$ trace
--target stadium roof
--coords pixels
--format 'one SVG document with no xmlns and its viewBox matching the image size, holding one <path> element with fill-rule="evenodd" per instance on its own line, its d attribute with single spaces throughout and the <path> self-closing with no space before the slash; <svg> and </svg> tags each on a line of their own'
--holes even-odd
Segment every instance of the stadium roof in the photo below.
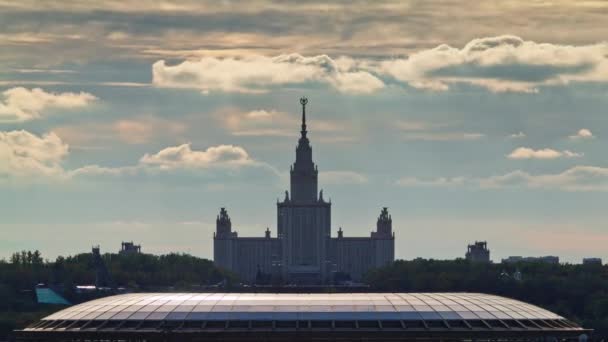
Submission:
<svg viewBox="0 0 608 342">
<path fill-rule="evenodd" d="M 18 336 L 24 339 L 57 337 L 79 339 L 144 336 L 153 339 L 155 333 L 185 333 L 189 337 L 208 334 L 214 338 L 249 340 L 256 339 L 257 334 L 242 334 L 253 331 L 273 332 L 285 338 L 285 333 L 293 333 L 296 338 L 304 332 L 345 336 L 362 336 L 369 334 L 371 338 L 408 339 L 414 336 L 434 336 L 444 338 L 511 338 L 553 336 L 573 338 L 590 332 L 554 313 L 523 302 L 492 295 L 473 293 L 348 293 L 326 294 L 212 293 L 135 293 L 101 298 L 62 310 L 19 332 Z"/>
</svg>

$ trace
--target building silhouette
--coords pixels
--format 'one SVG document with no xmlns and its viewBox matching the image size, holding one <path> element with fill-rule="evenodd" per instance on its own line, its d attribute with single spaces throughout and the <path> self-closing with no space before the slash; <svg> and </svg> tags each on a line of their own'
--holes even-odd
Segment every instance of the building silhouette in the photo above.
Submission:
<svg viewBox="0 0 608 342">
<path fill-rule="evenodd" d="M 584 265 L 597 265 L 601 266 L 602 264 L 602 259 L 600 258 L 594 257 L 591 257 L 587 258 L 583 258 L 582 263 Z"/>
<path fill-rule="evenodd" d="M 490 262 L 490 252 L 487 246 L 487 241 L 475 241 L 475 244 L 469 245 L 467 251 L 465 255 L 466 260 L 474 262 Z"/>
<path fill-rule="evenodd" d="M 514 256 L 510 256 L 507 258 L 502 259 L 502 263 L 518 263 L 522 262 L 527 263 L 538 263 L 555 264 L 559 264 L 559 257 L 557 256 L 550 256 L 530 257 Z"/>
<path fill-rule="evenodd" d="M 257 279 L 273 279 L 280 278 L 283 282 L 293 284 L 322 284 L 332 282 L 336 274 L 345 275 L 353 281 L 359 281 L 367 270 L 387 264 L 394 261 L 394 234 L 392 230 L 392 219 L 385 206 L 378 217 L 376 231 L 372 232 L 370 237 L 344 237 L 341 227 L 337 237 L 331 237 L 331 202 L 324 199 L 322 190 L 318 191 L 318 169 L 312 158 L 312 148 L 307 134 L 306 111 L 307 99 L 303 97 L 300 101 L 302 108 L 302 121 L 295 161 L 290 170 L 290 190 L 285 192 L 283 200 L 277 201 L 277 237 L 272 237 L 268 227 L 263 237 L 239 237 L 237 232 L 232 230 L 232 224 L 226 208 L 221 209 L 216 221 L 216 231 L 214 235 L 214 262 L 218 266 L 238 274 L 243 282 L 255 283 Z"/>
<path fill-rule="evenodd" d="M 137 254 L 141 253 L 141 245 L 135 245 L 132 240 L 131 242 L 122 242 L 121 245 L 121 249 L 119 252 L 120 255 L 124 255 Z"/>
<path fill-rule="evenodd" d="M 95 287 L 98 288 L 107 287 L 111 287 L 113 284 L 112 280 L 101 254 L 99 245 L 92 247 L 93 265 L 95 269 Z"/>
</svg>

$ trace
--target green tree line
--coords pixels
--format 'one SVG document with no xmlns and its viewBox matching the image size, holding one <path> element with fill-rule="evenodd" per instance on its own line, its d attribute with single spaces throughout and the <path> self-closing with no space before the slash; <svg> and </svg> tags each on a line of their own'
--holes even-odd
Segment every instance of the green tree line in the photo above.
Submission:
<svg viewBox="0 0 608 342">
<path fill-rule="evenodd" d="M 44 260 L 39 251 L 21 251 L 11 255 L 8 260 L 0 260 L 0 340 L 4 340 L 13 329 L 22 327 L 61 308 L 60 306 L 42 305 L 37 303 L 34 290 L 37 284 L 46 284 L 53 287 L 69 301 L 77 302 L 84 298 L 74 292 L 75 285 L 95 285 L 96 271 L 93 254 L 85 253 L 67 257 L 58 256 L 54 261 Z M 124 255 L 114 254 L 103 254 L 102 258 L 114 285 L 118 287 L 124 287 L 131 291 L 161 291 L 174 290 L 191 291 L 227 280 L 229 284 L 234 282 L 235 277 L 215 267 L 212 261 L 185 254 L 169 254 L 165 255 L 137 254 Z"/>
</svg>

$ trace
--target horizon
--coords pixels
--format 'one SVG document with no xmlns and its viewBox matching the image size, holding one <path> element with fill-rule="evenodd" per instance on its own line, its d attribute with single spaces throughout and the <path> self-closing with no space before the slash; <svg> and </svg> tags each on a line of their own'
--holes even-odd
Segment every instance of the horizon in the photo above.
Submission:
<svg viewBox="0 0 608 342">
<path fill-rule="evenodd" d="M 276 202 L 289 187 L 289 167 L 294 161 L 300 122 L 300 97 L 307 97 L 306 117 L 313 158 L 319 169 L 319 188 L 332 203 L 332 238 L 341 227 L 346 236 L 369 236 L 382 207 L 388 207 L 393 219 L 396 259 L 411 260 L 417 258 L 444 260 L 463 258 L 469 243 L 486 240 L 494 262 L 510 256 L 558 256 L 561 263 L 580 264 L 587 256 L 608 259 L 605 209 L 608 197 L 608 163 L 606 159 L 608 128 L 608 25 L 602 25 L 608 2 L 506 2 L 469 8 L 463 1 L 393 2 L 335 4 L 259 1 L 254 4 L 229 2 L 214 6 L 212 2 L 63 2 L 7 1 L 0 3 L 0 40 L 6 47 L 0 55 L 0 199 L 0 260 L 22 250 L 39 250 L 46 259 L 89 252 L 91 246 L 100 245 L 102 253 L 119 251 L 122 240 L 138 243 L 146 254 L 186 253 L 211 260 L 216 214 L 225 206 L 240 237 L 263 236 L 267 226 L 276 237 Z"/>
</svg>

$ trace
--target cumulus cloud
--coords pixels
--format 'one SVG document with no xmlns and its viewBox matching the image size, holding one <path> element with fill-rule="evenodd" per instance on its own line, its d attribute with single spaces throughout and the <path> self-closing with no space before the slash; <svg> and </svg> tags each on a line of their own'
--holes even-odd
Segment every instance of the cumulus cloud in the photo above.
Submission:
<svg viewBox="0 0 608 342">
<path fill-rule="evenodd" d="M 582 128 L 584 129 L 581 129 L 574 135 L 569 136 L 569 138 L 574 140 L 585 139 L 591 139 L 595 137 L 589 129 Z"/>
<path fill-rule="evenodd" d="M 239 146 L 229 145 L 212 146 L 204 150 L 195 150 L 188 144 L 168 147 L 152 154 L 144 154 L 135 164 L 118 167 L 108 167 L 97 165 L 87 165 L 73 169 L 65 169 L 62 164 L 69 154 L 69 146 L 59 136 L 52 132 L 44 135 L 38 135 L 23 130 L 0 132 L 0 180 L 15 179 L 26 181 L 41 180 L 67 180 L 79 177 L 126 177 L 146 175 L 172 174 L 186 171 L 190 175 L 209 176 L 218 180 L 223 177 L 237 174 L 241 171 L 248 170 L 257 170 L 255 175 L 268 175 L 277 176 L 278 172 L 268 164 L 253 159 L 245 149 Z"/>
<path fill-rule="evenodd" d="M 205 150 L 201 151 L 192 150 L 190 143 L 166 148 L 154 154 L 145 154 L 140 160 L 141 165 L 156 166 L 162 169 L 191 168 L 228 167 L 232 168 L 249 165 L 256 163 L 242 147 L 230 145 L 222 145 L 210 147 Z"/>
<path fill-rule="evenodd" d="M 319 177 L 322 183 L 327 184 L 336 184 L 340 185 L 349 184 L 363 184 L 368 182 L 368 178 L 364 175 L 360 173 L 352 171 L 324 171 L 319 173 Z"/>
<path fill-rule="evenodd" d="M 153 154 L 144 154 L 136 164 L 119 167 L 108 167 L 97 165 L 89 165 L 70 171 L 69 176 L 73 178 L 77 177 L 97 180 L 104 179 L 108 180 L 161 177 L 167 182 L 189 184 L 203 180 L 206 185 L 220 185 L 225 182 L 241 179 L 245 181 L 279 180 L 279 172 L 268 164 L 253 159 L 245 149 L 239 146 L 229 145 L 221 145 L 209 147 L 203 150 L 193 149 L 189 143 L 165 148 Z"/>
<path fill-rule="evenodd" d="M 276 56 L 218 57 L 207 56 L 197 60 L 190 60 L 171 66 L 161 59 L 152 65 L 153 83 L 160 87 L 193 88 L 205 92 L 214 91 L 255 93 L 268 91 L 270 87 L 312 83 L 326 84 L 344 93 L 369 94 L 386 87 L 391 82 L 416 88 L 437 91 L 447 91 L 452 84 L 462 83 L 482 87 L 494 92 L 513 92 L 536 93 L 540 86 L 563 85 L 572 82 L 608 82 L 608 42 L 589 45 L 563 45 L 530 41 L 510 35 L 473 39 L 461 48 L 443 44 L 434 48 L 417 51 L 404 58 L 380 59 L 369 59 L 345 57 L 332 58 L 326 55 L 304 56 L 295 53 Z"/>
<path fill-rule="evenodd" d="M 188 60 L 176 65 L 168 66 L 164 60 L 157 61 L 152 65 L 153 84 L 159 87 L 188 88 L 198 89 L 205 93 L 213 91 L 252 93 L 266 92 L 272 87 L 291 85 L 300 85 L 308 83 L 319 83 L 326 84 L 344 93 L 370 93 L 384 87 L 384 83 L 378 78 L 365 70 L 357 69 L 357 64 L 337 61 L 325 55 L 307 57 L 297 54 L 290 54 L 273 57 L 255 56 L 240 58 L 230 58 L 204 57 L 198 60 Z"/>
<path fill-rule="evenodd" d="M 44 115 L 46 110 L 57 109 L 72 109 L 85 107 L 89 105 L 98 98 L 89 93 L 84 92 L 76 93 L 69 92 L 59 93 L 49 93 L 40 88 L 29 89 L 21 87 L 15 87 L 2 92 L 3 100 L 0 100 L 0 122 L 22 122 L 40 118 Z"/>
<path fill-rule="evenodd" d="M 506 158 L 513 159 L 554 159 L 563 157 L 568 158 L 580 157 L 584 154 L 572 152 L 568 150 L 560 151 L 547 148 L 535 150 L 531 148 L 524 147 L 520 147 L 511 152 Z"/>
<path fill-rule="evenodd" d="M 608 43 L 578 46 L 561 45 L 528 41 L 516 36 L 504 35 L 472 40 L 461 49 L 444 44 L 431 49 L 419 51 L 412 54 L 407 58 L 382 61 L 373 66 L 378 73 L 390 76 L 413 87 L 437 91 L 448 90 L 451 83 L 466 83 L 483 87 L 495 92 L 537 92 L 540 85 L 566 84 L 571 81 L 608 82 Z"/>
<path fill-rule="evenodd" d="M 39 176 L 48 176 L 52 177 L 63 176 L 64 170 L 61 165 L 62 160 L 67 156 L 69 150 L 68 145 L 63 142 L 54 132 L 39 136 L 23 130 L 4 132 L 0 131 L 0 178 L 35 178 Z"/>
</svg>

